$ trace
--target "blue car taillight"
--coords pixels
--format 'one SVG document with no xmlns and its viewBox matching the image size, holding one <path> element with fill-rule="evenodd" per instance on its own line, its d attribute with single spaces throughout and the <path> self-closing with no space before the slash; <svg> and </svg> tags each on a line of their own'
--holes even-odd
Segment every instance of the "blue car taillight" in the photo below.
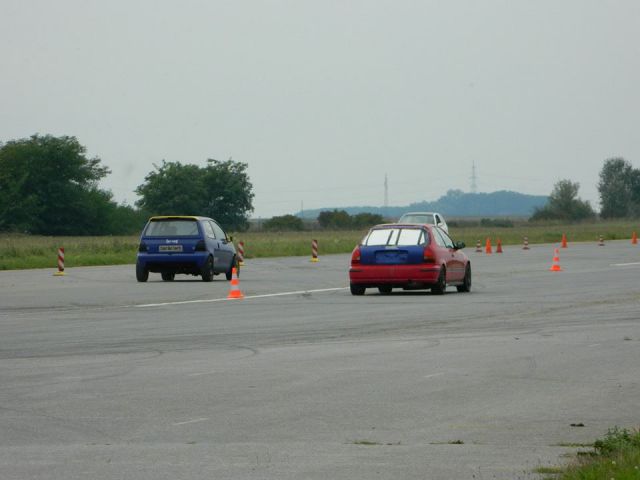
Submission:
<svg viewBox="0 0 640 480">
<path fill-rule="evenodd" d="M 138 250 L 138 252 L 148 252 L 148 248 L 146 244 L 144 242 L 140 242 Z"/>
<path fill-rule="evenodd" d="M 195 251 L 206 251 L 206 245 L 204 241 L 205 240 L 199 240 L 196 245 L 195 247 Z"/>
</svg>

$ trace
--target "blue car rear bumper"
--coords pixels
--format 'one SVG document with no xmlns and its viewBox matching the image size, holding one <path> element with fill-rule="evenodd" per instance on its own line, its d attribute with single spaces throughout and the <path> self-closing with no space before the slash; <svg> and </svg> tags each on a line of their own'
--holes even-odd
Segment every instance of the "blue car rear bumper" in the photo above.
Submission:
<svg viewBox="0 0 640 480">
<path fill-rule="evenodd" d="M 183 253 L 161 254 L 138 253 L 137 258 L 137 262 L 140 267 L 146 269 L 151 272 L 171 271 L 189 273 L 198 273 L 204 266 L 210 254 L 206 252 Z"/>
</svg>

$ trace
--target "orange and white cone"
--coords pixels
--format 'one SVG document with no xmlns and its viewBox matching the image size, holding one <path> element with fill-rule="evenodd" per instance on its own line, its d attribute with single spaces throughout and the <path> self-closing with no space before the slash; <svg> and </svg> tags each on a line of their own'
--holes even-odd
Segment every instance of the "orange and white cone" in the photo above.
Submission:
<svg viewBox="0 0 640 480">
<path fill-rule="evenodd" d="M 57 261 L 58 271 L 57 271 L 52 275 L 57 276 L 63 276 L 65 275 L 64 260 L 64 250 L 63 246 L 58 248 L 57 257 Z"/>
<path fill-rule="evenodd" d="M 498 238 L 497 240 L 497 244 L 496 253 L 499 254 L 503 253 L 503 251 L 501 239 Z"/>
<path fill-rule="evenodd" d="M 632 234 L 631 244 L 636 245 L 638 244 L 638 240 L 637 233 L 634 231 Z"/>
<path fill-rule="evenodd" d="M 482 253 L 481 243 L 479 239 L 478 241 L 477 239 L 476 248 L 475 252 L 478 253 Z"/>
<path fill-rule="evenodd" d="M 562 268 L 560 267 L 559 260 L 559 250 L 557 247 L 554 252 L 555 254 L 553 258 L 553 263 L 550 269 L 548 270 L 553 271 L 562 271 Z"/>
<path fill-rule="evenodd" d="M 600 235 L 599 237 L 599 241 L 598 246 L 605 246 L 604 239 L 603 235 Z"/>
<path fill-rule="evenodd" d="M 237 255 L 238 261 L 238 265 L 240 266 L 244 266 L 244 252 L 245 254 L 244 247 L 244 242 L 240 241 L 238 244 Z"/>
<path fill-rule="evenodd" d="M 230 282 L 230 291 L 228 295 L 227 299 L 240 299 L 245 298 L 239 287 L 239 281 L 236 266 L 232 270 L 232 279 Z"/>
<path fill-rule="evenodd" d="M 524 244 L 523 246 L 523 250 L 530 250 L 528 237 L 526 235 L 523 240 Z"/>
<path fill-rule="evenodd" d="M 568 246 L 566 234 L 563 233 L 562 238 L 561 247 L 564 248 L 568 248 Z"/>
</svg>

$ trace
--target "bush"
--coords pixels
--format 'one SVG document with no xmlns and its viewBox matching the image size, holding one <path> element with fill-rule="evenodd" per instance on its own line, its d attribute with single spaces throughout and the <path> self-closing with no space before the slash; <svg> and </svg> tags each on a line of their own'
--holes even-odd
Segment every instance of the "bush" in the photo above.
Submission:
<svg viewBox="0 0 640 480">
<path fill-rule="evenodd" d="M 482 218 L 479 224 L 483 227 L 492 227 L 509 228 L 513 228 L 514 224 L 511 220 L 507 219 L 496 219 Z"/>
<path fill-rule="evenodd" d="M 271 231 L 302 231 L 304 227 L 303 221 L 299 217 L 292 215 L 285 215 L 283 216 L 276 216 L 266 221 L 263 225 L 264 230 Z"/>
<path fill-rule="evenodd" d="M 616 426 L 613 428 L 608 430 L 608 431 L 604 438 L 595 442 L 594 447 L 596 451 L 599 455 L 611 455 L 612 453 L 627 450 L 631 448 L 640 448 L 640 431 L 632 433 L 626 429 L 621 429 Z"/>
<path fill-rule="evenodd" d="M 385 223 L 385 219 L 382 215 L 365 212 L 352 216 L 344 210 L 339 210 L 335 209 L 332 211 L 322 211 L 317 218 L 320 227 L 327 230 L 336 230 L 361 229 L 368 228 L 374 225 Z"/>
<path fill-rule="evenodd" d="M 339 210 L 335 209 L 332 211 L 322 211 L 318 217 L 318 222 L 323 229 L 332 229 L 343 230 L 350 229 L 352 224 L 352 217 L 344 210 Z"/>
<path fill-rule="evenodd" d="M 577 196 L 579 188 L 579 183 L 568 180 L 559 180 L 554 186 L 546 205 L 540 208 L 536 208 L 529 221 L 547 220 L 580 221 L 595 218 L 595 213 L 589 202 L 581 200 Z"/>
<path fill-rule="evenodd" d="M 382 215 L 378 214 L 366 213 L 359 213 L 352 217 L 351 223 L 353 228 L 357 229 L 361 229 L 368 228 L 374 225 L 384 223 L 384 219 Z"/>
</svg>

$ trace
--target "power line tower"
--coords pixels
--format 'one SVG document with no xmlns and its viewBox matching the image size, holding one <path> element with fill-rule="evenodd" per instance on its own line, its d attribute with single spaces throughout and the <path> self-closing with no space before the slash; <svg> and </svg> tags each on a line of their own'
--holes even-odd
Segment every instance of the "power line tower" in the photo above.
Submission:
<svg viewBox="0 0 640 480">
<path fill-rule="evenodd" d="M 475 164 L 475 160 L 472 165 L 472 173 L 470 178 L 471 182 L 471 184 L 470 189 L 471 193 L 477 193 L 477 173 Z"/>
<path fill-rule="evenodd" d="M 388 179 L 387 174 L 385 174 L 384 187 L 384 207 L 387 208 L 388 206 L 389 201 L 388 194 Z"/>
</svg>

